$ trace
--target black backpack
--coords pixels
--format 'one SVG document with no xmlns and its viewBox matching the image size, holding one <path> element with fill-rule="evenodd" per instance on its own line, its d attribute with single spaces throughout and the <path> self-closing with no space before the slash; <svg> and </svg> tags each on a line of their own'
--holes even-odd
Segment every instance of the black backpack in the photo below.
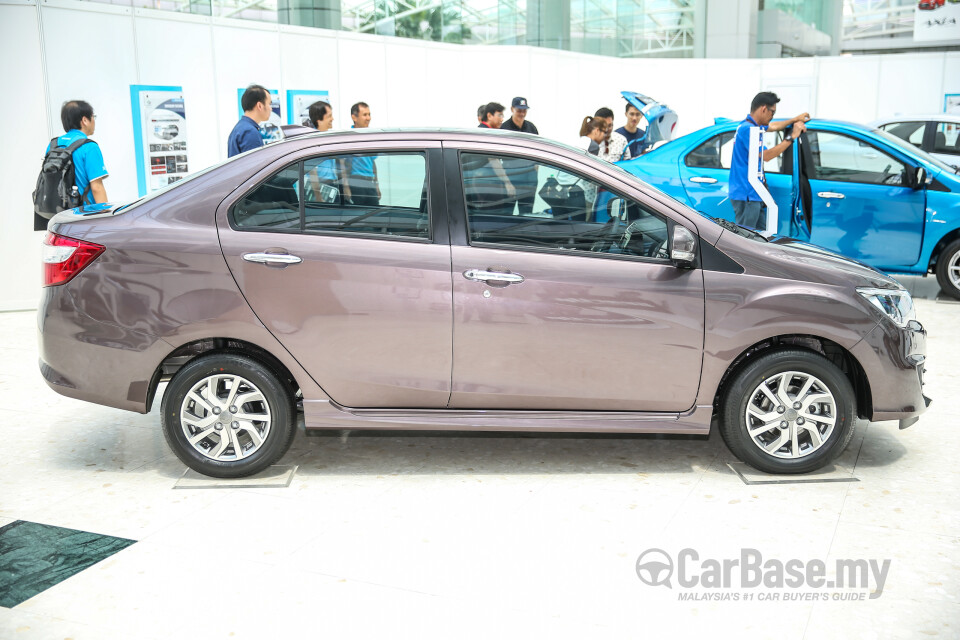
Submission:
<svg viewBox="0 0 960 640">
<path fill-rule="evenodd" d="M 80 206 L 84 203 L 90 188 L 89 183 L 83 194 L 79 193 L 75 183 L 75 169 L 73 161 L 73 153 L 84 144 L 95 142 L 87 138 L 77 140 L 66 147 L 58 147 L 58 137 L 51 141 L 49 150 L 45 156 L 33 195 L 34 203 L 34 213 L 47 221 L 57 213 Z"/>
</svg>

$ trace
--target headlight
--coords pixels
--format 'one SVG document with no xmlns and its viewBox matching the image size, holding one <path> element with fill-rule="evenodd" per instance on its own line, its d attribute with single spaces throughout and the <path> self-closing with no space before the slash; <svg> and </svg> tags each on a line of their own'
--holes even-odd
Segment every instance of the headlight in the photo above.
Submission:
<svg viewBox="0 0 960 640">
<path fill-rule="evenodd" d="M 905 327 L 908 322 L 916 317 L 911 295 L 905 289 L 890 289 L 859 287 L 857 292 L 900 327 Z"/>
</svg>

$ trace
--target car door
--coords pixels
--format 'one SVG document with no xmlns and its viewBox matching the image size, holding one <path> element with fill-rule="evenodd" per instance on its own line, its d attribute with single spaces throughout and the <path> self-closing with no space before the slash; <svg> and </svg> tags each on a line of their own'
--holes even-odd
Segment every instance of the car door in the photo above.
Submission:
<svg viewBox="0 0 960 640">
<path fill-rule="evenodd" d="M 809 163 L 811 202 L 811 242 L 815 244 L 878 267 L 908 266 L 917 263 L 921 248 L 925 210 L 925 193 L 923 189 L 913 189 L 903 184 L 905 164 L 867 140 L 849 134 L 813 129 L 808 130 L 805 162 Z"/>
<path fill-rule="evenodd" d="M 729 182 L 735 130 L 731 130 L 711 136 L 682 157 L 680 163 L 680 173 L 691 207 L 708 215 L 734 221 L 734 213 L 729 198 Z M 791 172 L 792 164 L 789 151 L 765 163 L 764 171 L 768 189 L 779 208 L 777 234 L 790 235 L 789 215 L 794 199 L 794 190 Z M 768 131 L 764 136 L 764 145 L 769 148 L 776 145 L 780 139 L 780 134 Z"/>
<path fill-rule="evenodd" d="M 458 196 L 450 201 L 454 308 L 454 364 L 450 407 L 461 409 L 591 410 L 681 412 L 693 406 L 700 379 L 704 324 L 704 296 L 702 271 L 676 268 L 667 258 L 672 220 L 649 205 L 623 196 L 624 185 L 588 177 L 577 162 L 508 146 L 481 147 L 444 143 L 447 174 L 461 177 L 447 183 Z M 502 170 L 504 159 L 519 158 L 535 166 L 539 182 L 533 212 L 521 214 L 505 192 Z"/>
<path fill-rule="evenodd" d="M 336 403 L 350 407 L 445 408 L 450 394 L 452 293 L 450 279 L 450 254 L 442 203 L 442 185 L 439 142 L 405 147 L 395 142 L 388 148 L 360 144 L 331 146 L 279 160 L 246 182 L 218 208 L 218 225 L 223 253 L 242 293 L 261 321 Z M 364 162 L 374 168 L 376 177 L 361 184 L 348 175 L 350 167 Z"/>
</svg>

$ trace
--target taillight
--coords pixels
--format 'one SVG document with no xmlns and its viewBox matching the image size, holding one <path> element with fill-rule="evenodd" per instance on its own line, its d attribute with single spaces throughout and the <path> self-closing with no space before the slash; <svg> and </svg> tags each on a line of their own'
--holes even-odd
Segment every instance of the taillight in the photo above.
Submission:
<svg viewBox="0 0 960 640">
<path fill-rule="evenodd" d="M 48 232 L 44 238 L 42 250 L 43 274 L 43 286 L 52 286 L 66 283 L 87 266 L 105 250 L 104 246 L 67 237 Z"/>
</svg>

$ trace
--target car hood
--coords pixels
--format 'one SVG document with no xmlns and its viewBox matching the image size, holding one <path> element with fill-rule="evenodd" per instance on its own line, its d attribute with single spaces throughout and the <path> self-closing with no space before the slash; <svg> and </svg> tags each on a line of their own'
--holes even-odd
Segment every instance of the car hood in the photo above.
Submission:
<svg viewBox="0 0 960 640">
<path fill-rule="evenodd" d="M 737 249 L 746 248 L 745 243 L 752 245 L 749 258 L 742 254 L 733 258 L 741 262 L 748 272 L 765 276 L 846 287 L 866 287 L 899 289 L 904 288 L 895 279 L 868 265 L 808 243 L 777 235 L 769 242 L 749 240 L 725 230 L 717 244 L 718 248 L 725 250 L 733 249 L 737 253 Z M 758 254 L 758 248 L 762 258 Z"/>
</svg>

